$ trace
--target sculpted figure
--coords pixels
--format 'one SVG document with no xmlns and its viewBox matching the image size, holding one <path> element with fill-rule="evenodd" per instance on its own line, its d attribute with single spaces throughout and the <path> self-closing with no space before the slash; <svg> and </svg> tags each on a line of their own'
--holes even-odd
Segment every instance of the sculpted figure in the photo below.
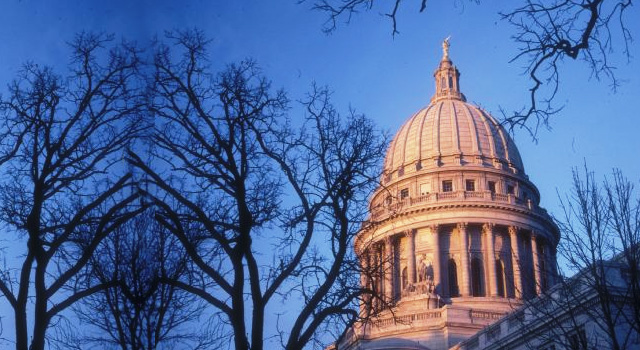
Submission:
<svg viewBox="0 0 640 350">
<path fill-rule="evenodd" d="M 420 260 L 420 264 L 418 270 L 418 282 L 422 282 L 425 281 L 427 274 L 427 266 L 425 263 L 425 257 L 423 256 L 424 257 Z"/>
<path fill-rule="evenodd" d="M 448 37 L 444 39 L 443 44 L 442 42 L 443 56 L 444 58 L 448 58 L 450 43 L 449 44 L 450 36 L 448 36 Z"/>
<path fill-rule="evenodd" d="M 435 284 L 433 280 L 430 276 L 427 276 L 427 293 L 431 294 L 432 293 L 433 293 L 435 288 Z"/>
</svg>

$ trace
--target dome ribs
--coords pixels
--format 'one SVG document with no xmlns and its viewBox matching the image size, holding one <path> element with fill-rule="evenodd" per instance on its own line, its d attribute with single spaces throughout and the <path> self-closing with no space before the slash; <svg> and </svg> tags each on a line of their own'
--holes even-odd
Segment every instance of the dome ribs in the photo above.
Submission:
<svg viewBox="0 0 640 350">
<path fill-rule="evenodd" d="M 509 136 L 505 135 L 505 131 L 493 117 L 489 114 L 482 111 L 482 112 L 492 124 L 493 127 L 497 132 L 501 142 L 497 145 L 501 146 L 503 154 L 503 158 L 507 161 L 509 166 L 514 166 L 513 162 L 509 154 L 509 146 L 507 140 Z"/>
<path fill-rule="evenodd" d="M 409 123 L 404 123 L 400 130 L 394 139 L 387 155 L 391 155 L 391 162 L 390 160 L 391 169 L 384 169 L 389 171 L 389 174 L 391 174 L 403 164 L 398 164 L 398 160 L 399 158 L 401 163 L 404 156 L 405 149 L 404 140 L 406 140 L 406 134 L 409 127 Z M 403 147 L 398 147 L 399 142 L 403 144 Z M 414 118 L 417 113 L 410 118 L 410 120 Z"/>
<path fill-rule="evenodd" d="M 423 169 L 433 169 L 441 166 L 462 165 L 489 166 L 496 168 L 503 168 L 513 173 L 524 173 L 524 168 L 516 146 L 508 133 L 490 114 L 478 107 L 456 99 L 444 99 L 433 103 L 414 114 L 400 129 L 390 144 L 385 161 L 385 172 L 387 176 L 401 169 L 400 173 L 411 173 Z"/>
<path fill-rule="evenodd" d="M 443 103 L 439 103 L 437 112 L 435 113 L 434 124 L 432 139 L 432 143 L 434 144 L 434 150 L 437 152 L 434 152 L 433 156 L 435 159 L 437 165 L 439 165 L 441 154 L 442 154 L 441 149 L 441 140 L 440 136 L 441 134 L 440 130 L 441 128 L 440 117 L 442 113 L 442 109 Z"/>
<path fill-rule="evenodd" d="M 439 146 L 440 150 L 440 153 L 443 157 L 453 153 L 454 148 L 455 150 L 454 141 L 454 133 L 452 116 L 451 105 L 448 103 L 441 102 L 442 106 L 441 118 L 439 125 L 441 129 L 439 135 L 440 133 L 440 142 Z M 443 163 L 445 160 L 443 158 Z"/>
<path fill-rule="evenodd" d="M 418 149 L 417 162 L 418 162 L 422 163 L 423 155 L 423 133 L 425 121 L 427 118 L 428 114 L 433 107 L 430 104 L 428 107 L 422 110 L 421 118 L 420 123 L 419 129 L 416 132 L 418 136 L 418 140 L 417 151 Z"/>
<path fill-rule="evenodd" d="M 448 101 L 450 114 L 451 126 L 451 131 L 452 143 L 453 147 L 452 150 L 454 154 L 458 157 L 460 157 L 462 152 L 461 153 L 460 130 L 456 110 L 453 101 Z"/>
<path fill-rule="evenodd" d="M 485 131 L 489 142 L 488 141 L 490 151 L 490 155 L 494 160 L 498 158 L 499 157 L 496 150 L 495 145 L 495 140 L 493 130 L 491 127 L 491 124 L 486 115 L 478 108 L 474 106 L 475 107 L 473 107 L 480 117 L 481 116 Z"/>
<path fill-rule="evenodd" d="M 483 156 L 482 152 L 479 146 L 480 141 L 481 142 L 479 134 L 477 125 L 476 124 L 476 120 L 472 117 L 470 107 L 466 104 L 463 109 L 463 112 L 466 117 L 468 123 L 469 129 L 469 136 L 471 140 L 472 150 L 472 154 L 476 156 Z"/>
<path fill-rule="evenodd" d="M 405 167 L 411 162 L 416 160 L 416 150 L 418 147 L 416 142 L 417 138 L 416 134 L 418 131 L 413 127 L 415 122 L 419 118 L 423 111 L 422 109 L 414 115 L 407 124 L 409 125 L 406 133 L 404 141 L 403 154 L 402 161 L 400 165 L 401 167 Z M 409 153 L 409 157 L 407 157 L 407 153 Z"/>
</svg>

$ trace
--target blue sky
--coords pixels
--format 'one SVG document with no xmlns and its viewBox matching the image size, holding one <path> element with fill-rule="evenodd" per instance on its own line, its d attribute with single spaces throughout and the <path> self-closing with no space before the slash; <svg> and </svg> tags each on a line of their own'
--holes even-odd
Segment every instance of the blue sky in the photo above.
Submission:
<svg viewBox="0 0 640 350">
<path fill-rule="evenodd" d="M 498 116 L 500 105 L 509 110 L 518 109 L 526 102 L 528 82 L 522 74 L 522 62 L 508 63 L 517 50 L 510 38 L 512 29 L 500 20 L 497 12 L 512 7 L 514 1 L 495 1 L 480 4 L 461 2 L 456 6 L 447 1 L 431 1 L 425 14 L 418 14 L 408 1 L 400 16 L 399 35 L 392 37 L 390 23 L 378 10 L 354 18 L 349 26 L 342 25 L 330 36 L 320 32 L 325 15 L 308 10 L 309 4 L 298 5 L 296 0 L 258 1 L 150 1 L 5 0 L 0 6 L 0 82 L 9 82 L 25 60 L 60 66 L 68 62 L 66 42 L 79 30 L 112 32 L 147 47 L 149 38 L 175 28 L 196 27 L 202 29 L 211 40 L 212 63 L 216 68 L 246 58 L 254 58 L 276 87 L 284 87 L 293 99 L 301 98 L 312 82 L 331 86 L 337 106 L 344 111 L 350 106 L 374 119 L 381 127 L 394 132 L 411 114 L 427 104 L 433 91 L 432 73 L 441 55 L 440 42 L 448 35 L 452 36 L 451 56 L 461 72 L 461 86 L 468 99 Z M 640 139 L 635 136 L 639 123 L 637 108 L 633 106 L 640 94 L 640 68 L 637 59 L 628 64 L 618 51 L 614 56 L 618 76 L 625 81 L 617 94 L 612 93 L 606 81 L 595 81 L 581 61 L 567 62 L 562 66 L 559 102 L 566 102 L 566 108 L 552 122 L 552 131 L 542 131 L 537 145 L 524 133 L 516 133 L 515 138 L 524 160 L 527 173 L 541 190 L 544 205 L 553 211 L 556 204 L 555 187 L 563 191 L 570 180 L 570 168 L 586 162 L 600 174 L 608 173 L 612 167 L 619 167 L 631 178 L 639 180 L 640 164 L 636 159 L 640 148 Z M 633 33 L 639 33 L 640 24 L 630 21 Z M 638 8 L 629 13 L 628 18 L 637 18 Z M 632 54 L 638 54 L 638 44 L 632 43 Z"/>
<path fill-rule="evenodd" d="M 399 17 L 399 34 L 392 38 L 390 22 L 376 10 L 353 18 L 351 25 L 342 25 L 329 36 L 321 32 L 324 14 L 309 11 L 309 4 L 298 5 L 296 0 L 252 1 L 247 0 L 221 1 L 209 0 L 157 1 L 4 0 L 0 5 L 0 93 L 6 94 L 5 87 L 26 60 L 60 67 L 68 62 L 68 50 L 65 43 L 81 30 L 103 31 L 134 40 L 144 47 L 154 35 L 161 35 L 167 29 L 198 27 L 212 40 L 210 47 L 212 66 L 219 67 L 246 58 L 254 58 L 276 87 L 284 87 L 293 99 L 301 99 L 313 81 L 331 87 L 337 107 L 346 112 L 350 106 L 374 119 L 380 127 L 395 132 L 414 112 L 427 105 L 434 88 L 432 74 L 441 56 L 441 41 L 451 34 L 451 57 L 461 72 L 461 87 L 469 101 L 479 104 L 495 116 L 499 115 L 500 105 L 509 110 L 521 108 L 528 96 L 528 82 L 522 74 L 522 62 L 508 63 L 516 53 L 516 46 L 511 40 L 512 28 L 499 19 L 498 10 L 509 10 L 515 1 L 484 1 L 479 5 L 467 2 L 429 1 L 426 13 L 420 15 L 408 0 Z M 623 84 L 617 93 L 613 94 L 606 81 L 600 82 L 590 77 L 590 72 L 582 62 L 572 61 L 561 66 L 561 88 L 558 101 L 566 103 L 565 109 L 551 121 L 552 131 L 541 130 L 537 144 L 525 133 L 516 132 L 515 138 L 530 178 L 540 189 L 543 206 L 553 213 L 560 214 L 556 192 L 564 193 L 570 184 L 572 167 L 581 166 L 584 161 L 601 176 L 618 167 L 639 186 L 640 178 L 640 113 L 637 104 L 640 97 L 640 63 L 637 58 L 628 63 L 618 48 L 612 57 Z M 639 11 L 637 7 L 630 10 L 628 17 L 632 34 L 640 37 Z M 631 45 L 632 55 L 640 55 L 640 47 L 636 42 Z"/>
</svg>

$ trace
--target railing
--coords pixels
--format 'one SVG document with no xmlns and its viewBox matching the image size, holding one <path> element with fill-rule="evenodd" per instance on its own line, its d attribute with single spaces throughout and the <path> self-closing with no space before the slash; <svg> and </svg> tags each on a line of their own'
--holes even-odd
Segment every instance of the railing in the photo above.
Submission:
<svg viewBox="0 0 640 350">
<path fill-rule="evenodd" d="M 417 321 L 421 321 L 431 319 L 437 319 L 442 318 L 442 310 L 435 310 L 433 311 L 427 311 L 413 314 L 405 315 L 394 317 L 390 317 L 374 321 L 375 325 L 380 328 L 387 327 L 396 324 L 405 325 L 409 325 Z"/>
<path fill-rule="evenodd" d="M 472 310 L 471 313 L 471 318 L 475 318 L 488 319 L 495 320 L 499 319 L 505 315 L 503 314 L 505 313 L 484 311 Z"/>
<path fill-rule="evenodd" d="M 447 199 L 458 198 L 459 193 L 464 193 L 462 192 L 442 192 L 440 193 L 436 193 L 437 200 L 438 199 Z"/>
<path fill-rule="evenodd" d="M 451 192 L 444 192 L 427 194 L 416 197 L 410 197 L 397 201 L 380 205 L 378 207 L 371 209 L 370 218 L 371 221 L 378 221 L 390 215 L 402 212 L 415 206 L 434 204 L 442 202 L 467 200 L 474 201 L 483 201 L 503 203 L 521 207 L 541 215 L 547 215 L 545 210 L 536 206 L 530 199 L 523 199 L 515 197 L 513 194 L 505 194 L 495 193 L 488 191 L 453 191 Z"/>
</svg>

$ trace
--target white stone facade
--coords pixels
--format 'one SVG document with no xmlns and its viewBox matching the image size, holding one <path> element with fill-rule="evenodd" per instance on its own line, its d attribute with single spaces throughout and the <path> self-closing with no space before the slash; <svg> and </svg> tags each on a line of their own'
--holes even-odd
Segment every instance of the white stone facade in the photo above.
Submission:
<svg viewBox="0 0 640 350">
<path fill-rule="evenodd" d="M 361 306 L 361 312 L 372 316 L 370 322 L 353 326 L 345 337 L 333 346 L 340 349 L 447 349 L 472 336 L 551 285 L 557 277 L 555 252 L 559 239 L 558 229 L 544 209 L 539 208 L 539 192 L 528 178 L 516 146 L 501 125 L 490 115 L 476 106 L 469 104 L 459 88 L 459 73 L 446 52 L 435 73 L 436 92 L 429 105 L 411 117 L 400 129 L 391 143 L 387 153 L 380 187 L 371 198 L 369 219 L 356 238 L 356 251 L 366 272 L 361 279 L 363 285 L 376 291 L 383 299 L 366 300 Z"/>
<path fill-rule="evenodd" d="M 608 333 L 603 310 L 607 310 L 614 323 L 615 336 L 621 349 L 640 349 L 640 335 L 628 321 L 634 321 L 633 305 L 638 302 L 630 291 L 629 279 L 623 275 L 629 270 L 623 259 L 618 258 L 604 263 L 607 288 L 606 297 L 595 289 L 593 277 L 588 271 L 584 271 L 569 279 L 554 286 L 543 295 L 531 300 L 502 319 L 455 346 L 450 350 L 570 350 L 577 349 L 582 350 L 613 349 L 612 335 Z"/>
</svg>

